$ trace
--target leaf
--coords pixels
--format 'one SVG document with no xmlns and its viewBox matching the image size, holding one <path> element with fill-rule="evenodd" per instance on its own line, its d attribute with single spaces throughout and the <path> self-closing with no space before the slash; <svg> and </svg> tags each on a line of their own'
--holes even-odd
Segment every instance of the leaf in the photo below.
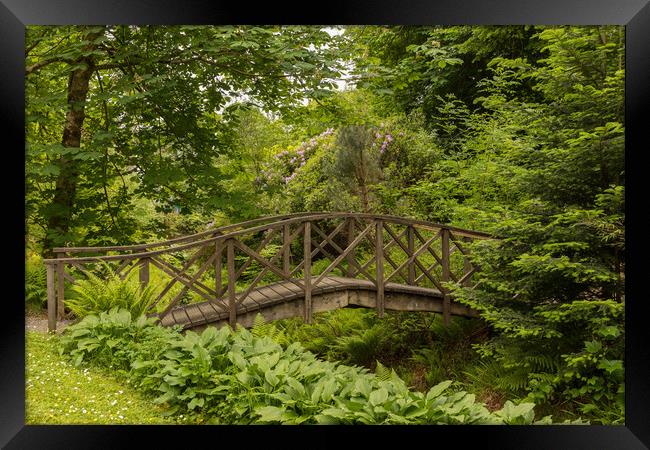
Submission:
<svg viewBox="0 0 650 450">
<path fill-rule="evenodd" d="M 438 396 L 452 384 L 452 380 L 446 380 L 432 387 L 427 393 L 426 397 L 426 401 L 430 401 Z"/>
<path fill-rule="evenodd" d="M 245 369 L 248 365 L 245 359 L 240 352 L 230 352 L 228 355 L 230 360 L 240 369 Z"/>
<path fill-rule="evenodd" d="M 187 406 L 189 410 L 192 410 L 198 406 L 201 407 L 204 405 L 205 401 L 205 399 L 203 398 L 197 398 L 195 397 L 189 402 Z"/>
<path fill-rule="evenodd" d="M 605 370 L 610 374 L 614 372 L 623 370 L 623 361 L 619 360 L 613 360 L 603 359 L 599 361 L 599 362 L 597 367 L 601 369 Z"/>
<path fill-rule="evenodd" d="M 254 412 L 259 416 L 259 422 L 280 422 L 283 417 L 284 409 L 274 406 L 266 406 L 262 407 L 255 408 Z"/>
<path fill-rule="evenodd" d="M 268 383 L 273 387 L 274 387 L 279 383 L 279 379 L 278 377 L 273 371 L 269 370 L 270 371 L 265 372 L 265 378 Z"/>
<path fill-rule="evenodd" d="M 587 352 L 592 353 L 596 353 L 602 349 L 602 345 L 599 341 L 595 341 L 587 342 L 586 340 L 585 344 L 585 348 Z"/>
<path fill-rule="evenodd" d="M 388 393 L 387 389 L 383 388 L 381 388 L 377 390 L 372 392 L 371 393 L 369 397 L 369 403 L 374 406 L 382 404 L 388 399 Z"/>
</svg>

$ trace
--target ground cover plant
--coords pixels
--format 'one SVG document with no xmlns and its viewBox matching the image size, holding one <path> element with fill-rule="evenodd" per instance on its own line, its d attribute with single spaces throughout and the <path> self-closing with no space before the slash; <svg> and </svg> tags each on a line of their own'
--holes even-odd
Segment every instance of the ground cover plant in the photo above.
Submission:
<svg viewBox="0 0 650 450">
<path fill-rule="evenodd" d="M 69 356 L 76 366 L 91 363 L 105 367 L 110 366 L 136 387 L 146 392 L 159 394 L 155 402 L 167 405 L 175 412 L 197 417 L 210 423 L 240 423 L 400 424 L 417 423 L 444 424 L 531 424 L 534 419 L 533 403 L 506 403 L 503 408 L 492 413 L 467 392 L 450 389 L 452 381 L 445 381 L 434 386 L 425 393 L 410 391 L 395 372 L 386 369 L 378 376 L 361 368 L 319 360 L 296 343 L 283 347 L 268 337 L 257 337 L 247 330 L 209 327 L 199 335 L 190 331 L 184 335 L 175 330 L 156 326 L 154 320 L 141 317 L 133 321 L 128 310 L 115 309 L 97 316 L 91 315 L 67 329 L 61 339 L 60 353 Z M 536 423 L 550 423 L 550 416 L 545 416 Z"/>
</svg>

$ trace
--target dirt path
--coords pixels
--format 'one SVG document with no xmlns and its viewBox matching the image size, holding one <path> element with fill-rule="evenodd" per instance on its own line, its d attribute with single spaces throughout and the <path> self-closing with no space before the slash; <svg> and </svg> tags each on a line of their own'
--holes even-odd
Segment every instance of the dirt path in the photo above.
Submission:
<svg viewBox="0 0 650 450">
<path fill-rule="evenodd" d="M 48 333 L 48 320 L 46 311 L 42 313 L 30 312 L 26 312 L 25 319 L 25 331 L 34 331 L 42 333 Z M 73 321 L 67 320 L 63 320 L 61 321 L 57 321 L 56 329 L 57 333 L 61 331 L 68 325 Z"/>
</svg>

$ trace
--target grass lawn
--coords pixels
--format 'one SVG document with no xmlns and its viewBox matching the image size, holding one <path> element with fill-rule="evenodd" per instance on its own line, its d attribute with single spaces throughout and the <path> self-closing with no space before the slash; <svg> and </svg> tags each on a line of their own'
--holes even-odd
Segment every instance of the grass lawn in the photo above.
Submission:
<svg viewBox="0 0 650 450">
<path fill-rule="evenodd" d="M 77 368 L 60 356 L 56 349 L 56 337 L 36 332 L 26 332 L 26 424 L 169 424 L 182 423 L 183 418 L 163 417 L 165 409 L 152 401 L 124 382 L 96 368 Z"/>
</svg>

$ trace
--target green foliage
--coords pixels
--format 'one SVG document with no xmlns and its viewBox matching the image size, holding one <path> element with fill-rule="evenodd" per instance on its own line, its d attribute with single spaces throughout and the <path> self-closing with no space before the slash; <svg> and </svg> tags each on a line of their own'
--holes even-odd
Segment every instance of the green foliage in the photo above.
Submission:
<svg viewBox="0 0 650 450">
<path fill-rule="evenodd" d="M 190 331 L 183 335 L 176 330 L 164 329 L 143 318 L 133 321 L 127 310 L 113 310 L 98 316 L 88 316 L 79 323 L 67 328 L 61 340 L 61 353 L 70 356 L 77 366 L 89 362 L 105 366 L 111 364 L 119 369 L 133 385 L 146 392 L 159 392 L 156 402 L 169 405 L 175 412 L 198 416 L 212 423 L 277 423 L 290 424 L 311 423 L 332 424 L 336 423 L 393 424 L 425 423 L 436 424 L 530 424 L 533 420 L 532 405 L 508 405 L 505 409 L 492 414 L 475 400 L 475 396 L 462 391 L 450 391 L 450 380 L 438 384 L 425 393 L 411 392 L 396 374 L 379 378 L 363 369 L 321 361 L 294 342 L 285 349 L 268 337 L 257 337 L 243 329 L 233 332 L 229 327 L 205 329 L 200 335 Z"/>
<path fill-rule="evenodd" d="M 28 305 L 32 305 L 41 308 L 45 307 L 47 303 L 47 277 L 46 268 L 39 258 L 35 256 L 27 257 L 25 267 L 25 301 Z"/>
<path fill-rule="evenodd" d="M 72 288 L 73 294 L 72 298 L 66 300 L 66 305 L 77 317 L 81 318 L 91 314 L 95 314 L 115 308 L 124 308 L 136 317 L 144 314 L 155 299 L 154 288 L 150 285 L 143 289 L 139 282 L 137 270 L 131 270 L 123 280 L 113 270 L 108 264 L 103 264 L 101 274 L 87 273 L 88 278 L 78 280 Z"/>
</svg>

